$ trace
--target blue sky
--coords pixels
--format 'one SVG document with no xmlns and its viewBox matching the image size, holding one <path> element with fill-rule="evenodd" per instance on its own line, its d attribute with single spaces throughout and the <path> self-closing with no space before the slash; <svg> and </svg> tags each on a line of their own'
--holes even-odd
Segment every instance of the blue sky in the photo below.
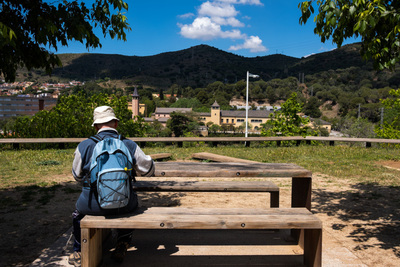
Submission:
<svg viewBox="0 0 400 267">
<path fill-rule="evenodd" d="M 299 0 L 181 0 L 153 0 L 139 1 L 125 0 L 129 5 L 129 9 L 125 14 L 132 30 L 127 33 L 127 42 L 109 38 L 101 39 L 102 48 L 88 50 L 81 43 L 72 43 L 67 47 L 59 47 L 58 53 L 94 53 L 117 54 L 132 56 L 149 56 L 167 52 L 176 51 L 202 44 L 209 45 L 228 52 L 247 57 L 265 56 L 278 53 L 299 58 L 313 54 L 329 51 L 336 48 L 329 39 L 326 43 L 321 43 L 320 38 L 313 33 L 314 25 L 313 18 L 305 25 L 299 25 L 300 11 L 298 7 Z M 345 44 L 358 41 L 350 38 Z M 99 36 L 103 35 L 99 31 Z"/>
</svg>

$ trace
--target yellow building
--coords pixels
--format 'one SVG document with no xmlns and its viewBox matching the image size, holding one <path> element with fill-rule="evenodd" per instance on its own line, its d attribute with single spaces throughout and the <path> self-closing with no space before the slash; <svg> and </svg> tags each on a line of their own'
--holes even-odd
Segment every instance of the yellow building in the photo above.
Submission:
<svg viewBox="0 0 400 267">
<path fill-rule="evenodd" d="M 211 113 L 196 113 L 198 120 L 208 126 L 210 123 L 231 129 L 239 127 L 245 127 L 246 114 L 246 110 L 221 110 L 219 105 L 216 100 L 211 107 Z M 270 116 L 275 111 L 271 110 L 248 110 L 248 130 L 257 132 L 263 127 L 260 125 L 266 123 Z M 166 123 L 169 119 L 172 112 L 177 112 L 188 113 L 192 112 L 192 108 L 156 108 L 156 109 L 151 118 L 144 118 L 146 122 L 150 123 L 156 120 L 160 122 L 165 128 Z M 145 104 L 138 104 L 138 97 L 136 89 L 135 89 L 132 100 L 132 104 L 129 105 L 131 110 L 133 106 L 141 114 L 145 114 Z M 317 119 L 318 120 L 312 119 L 309 126 L 314 127 L 319 126 L 325 128 L 330 134 L 331 128 L 331 124 L 327 122 Z M 132 109 L 134 117 L 135 113 Z"/>
<path fill-rule="evenodd" d="M 240 126 L 245 125 L 246 114 L 246 110 L 220 110 L 219 104 L 215 101 L 211 108 L 211 113 L 198 113 L 199 119 L 202 122 L 206 125 L 210 122 L 217 125 L 222 126 L 226 126 L 229 128 L 239 127 Z M 248 126 L 250 130 L 256 131 L 261 128 L 261 124 L 265 123 L 269 119 L 269 115 L 274 112 L 270 110 L 248 110 Z"/>
</svg>

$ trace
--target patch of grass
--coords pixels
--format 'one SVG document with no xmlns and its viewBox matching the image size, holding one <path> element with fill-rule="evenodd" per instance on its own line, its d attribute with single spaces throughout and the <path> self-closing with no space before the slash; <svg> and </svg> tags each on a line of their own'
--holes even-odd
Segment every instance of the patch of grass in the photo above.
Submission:
<svg viewBox="0 0 400 267">
<path fill-rule="evenodd" d="M 369 148 L 353 146 L 316 146 L 302 145 L 297 147 L 255 147 L 247 148 L 243 146 L 195 147 L 184 148 L 170 147 L 168 146 L 160 150 L 160 148 L 142 148 L 147 154 L 158 153 L 172 153 L 175 160 L 187 160 L 191 159 L 191 154 L 199 152 L 208 152 L 228 156 L 268 163 L 293 163 L 312 171 L 334 177 L 345 178 L 358 183 L 363 182 L 375 182 L 380 185 L 389 186 L 400 186 L 399 171 L 383 168 L 375 163 L 379 161 L 391 160 L 400 158 L 399 148 L 387 148 L 379 147 Z"/>
<path fill-rule="evenodd" d="M 242 145 L 236 144 L 231 146 L 223 146 L 211 147 L 207 146 L 185 147 L 167 146 L 161 147 L 143 147 L 145 154 L 172 153 L 172 160 L 190 160 L 193 153 L 202 152 L 207 152 L 261 162 L 272 163 L 293 163 L 310 170 L 315 173 L 320 173 L 326 175 L 328 180 L 332 180 L 332 177 L 344 178 L 357 183 L 375 183 L 386 186 L 400 186 L 399 171 L 382 167 L 376 162 L 391 160 L 400 160 L 399 148 L 388 148 L 380 147 L 368 148 L 353 146 L 327 146 L 319 145 L 315 146 L 303 145 L 296 147 L 269 147 L 263 146 L 247 148 Z M 60 175 L 70 176 L 72 181 L 71 171 L 74 149 L 57 150 L 53 149 L 42 150 L 0 150 L 0 189 L 14 188 L 18 186 L 26 186 L 53 187 L 56 183 L 50 177 Z M 64 189 L 72 193 L 76 193 L 75 189 Z"/>
<path fill-rule="evenodd" d="M 0 150 L 0 164 L 1 168 L 0 177 L 0 189 L 13 188 L 17 186 L 37 185 L 43 182 L 49 182 L 49 177 L 59 175 L 66 175 L 70 176 L 74 149 L 60 150 L 51 149 L 37 150 Z"/>
<path fill-rule="evenodd" d="M 41 165 L 46 166 L 56 165 L 60 165 L 61 163 L 59 161 L 51 160 L 47 160 L 45 161 L 37 162 L 36 165 L 41 166 Z"/>
</svg>

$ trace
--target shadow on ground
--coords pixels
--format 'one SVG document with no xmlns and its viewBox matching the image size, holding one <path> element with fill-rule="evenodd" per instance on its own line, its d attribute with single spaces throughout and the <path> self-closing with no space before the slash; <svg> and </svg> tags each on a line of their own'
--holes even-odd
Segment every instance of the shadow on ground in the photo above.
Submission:
<svg viewBox="0 0 400 267">
<path fill-rule="evenodd" d="M 363 243 L 374 238 L 381 242 L 374 243 L 374 245 L 386 250 L 392 250 L 398 258 L 400 255 L 400 239 L 398 238 L 400 235 L 400 200 L 399 187 L 381 186 L 377 184 L 364 184 L 360 183 L 351 186 L 350 190 L 338 192 L 331 192 L 326 190 L 316 189 L 313 190 L 313 210 L 316 214 L 321 213 L 338 218 L 344 223 L 336 223 L 331 226 L 335 230 L 342 230 L 350 224 L 356 228 L 348 234 L 350 238 L 359 243 L 355 250 L 364 250 L 371 246 Z"/>
<path fill-rule="evenodd" d="M 39 187 L 41 186 L 23 186 L 5 190 L 0 190 L 0 266 L 27 266 L 43 253 L 43 250 L 49 247 L 72 226 L 72 222 L 71 215 L 75 207 L 75 203 L 81 191 L 81 186 L 75 182 L 68 182 L 51 186 Z M 142 205 L 147 206 L 157 205 L 160 206 L 175 206 L 180 205 L 179 199 L 183 194 L 173 194 L 147 193 L 140 196 Z M 59 251 L 63 250 L 62 246 Z"/>
</svg>

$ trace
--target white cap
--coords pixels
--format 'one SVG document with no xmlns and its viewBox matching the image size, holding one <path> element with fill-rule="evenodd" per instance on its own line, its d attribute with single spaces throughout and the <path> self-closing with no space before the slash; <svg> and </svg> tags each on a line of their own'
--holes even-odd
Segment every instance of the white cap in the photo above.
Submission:
<svg viewBox="0 0 400 267">
<path fill-rule="evenodd" d="M 118 117 L 117 119 L 114 112 L 114 111 L 111 107 L 107 106 L 100 106 L 95 109 L 93 115 L 93 119 L 94 121 L 92 125 L 106 123 L 110 121 L 115 120 L 119 121 Z"/>
</svg>

